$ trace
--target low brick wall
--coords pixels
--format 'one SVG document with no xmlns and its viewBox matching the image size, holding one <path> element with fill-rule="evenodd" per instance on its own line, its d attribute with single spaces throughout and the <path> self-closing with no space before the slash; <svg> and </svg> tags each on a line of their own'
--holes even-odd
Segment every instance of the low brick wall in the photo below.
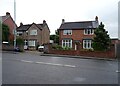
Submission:
<svg viewBox="0 0 120 86">
<path fill-rule="evenodd" d="M 113 45 L 111 48 L 111 50 L 107 51 L 87 51 L 73 50 L 55 50 L 51 48 L 51 45 L 47 45 L 46 48 L 47 46 L 48 51 L 44 53 L 54 54 L 63 55 L 67 55 L 80 56 L 94 57 L 98 58 L 96 57 L 102 58 L 106 58 L 115 59 L 116 58 L 115 53 L 115 49 Z"/>
<path fill-rule="evenodd" d="M 14 49 L 14 46 L 13 45 L 3 44 L 2 45 L 2 50 L 11 51 L 15 50 Z"/>
<path fill-rule="evenodd" d="M 2 44 L 2 50 L 9 51 L 13 51 L 14 50 L 14 46 L 12 45 L 6 44 Z M 23 51 L 23 49 L 24 51 L 23 46 L 18 46 L 20 49 L 21 50 Z"/>
</svg>

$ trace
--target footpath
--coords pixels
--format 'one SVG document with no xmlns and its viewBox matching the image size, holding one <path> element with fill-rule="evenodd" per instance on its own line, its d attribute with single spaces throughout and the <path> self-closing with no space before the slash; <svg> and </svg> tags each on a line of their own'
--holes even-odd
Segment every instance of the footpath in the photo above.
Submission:
<svg viewBox="0 0 120 86">
<path fill-rule="evenodd" d="M 94 57 L 82 56 L 74 56 L 68 55 L 64 55 L 50 54 L 46 54 L 42 52 L 36 51 L 29 51 L 21 52 L 7 51 L 3 51 L 1 52 L 10 53 L 17 54 L 22 53 L 26 53 L 38 55 L 43 56 L 57 57 L 65 57 L 70 58 L 83 59 L 89 59 L 102 60 L 115 61 L 117 61 L 117 59 L 103 58 Z"/>
</svg>

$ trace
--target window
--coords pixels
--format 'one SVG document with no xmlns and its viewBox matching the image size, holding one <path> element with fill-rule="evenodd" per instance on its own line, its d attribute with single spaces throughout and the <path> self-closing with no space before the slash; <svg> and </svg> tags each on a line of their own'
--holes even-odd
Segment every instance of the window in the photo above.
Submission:
<svg viewBox="0 0 120 86">
<path fill-rule="evenodd" d="M 72 30 L 63 30 L 63 35 L 72 35 Z"/>
<path fill-rule="evenodd" d="M 37 35 L 37 30 L 30 30 L 30 35 Z"/>
<path fill-rule="evenodd" d="M 64 40 L 62 40 L 62 47 L 68 47 L 72 48 L 72 40 L 68 39 Z"/>
<path fill-rule="evenodd" d="M 89 35 L 94 34 L 94 30 L 92 29 L 84 29 L 84 33 L 85 35 Z"/>
<path fill-rule="evenodd" d="M 17 36 L 21 36 L 23 33 L 24 32 L 17 32 Z"/>
<path fill-rule="evenodd" d="M 91 44 L 92 46 L 92 40 L 83 40 L 83 48 L 86 49 L 91 49 L 92 48 Z"/>
<path fill-rule="evenodd" d="M 35 46 L 35 40 L 30 40 L 29 42 L 29 46 Z"/>
</svg>

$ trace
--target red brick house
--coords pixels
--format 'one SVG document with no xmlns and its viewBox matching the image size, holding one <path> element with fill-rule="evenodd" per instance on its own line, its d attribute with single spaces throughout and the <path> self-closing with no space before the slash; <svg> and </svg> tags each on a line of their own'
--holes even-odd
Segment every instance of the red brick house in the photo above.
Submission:
<svg viewBox="0 0 120 86">
<path fill-rule="evenodd" d="M 99 26 L 98 18 L 96 15 L 95 20 L 91 21 L 87 21 L 73 22 L 65 22 L 64 18 L 62 21 L 62 23 L 59 29 L 58 28 L 59 34 L 59 44 L 63 46 L 61 47 L 69 47 L 74 49 L 77 50 L 77 48 L 87 49 L 91 49 L 92 48 L 91 43 L 92 45 L 92 40 L 95 35 L 94 34 L 94 30 L 97 29 L 95 28 Z"/>
<path fill-rule="evenodd" d="M 49 43 L 50 33 L 49 27 L 48 26 L 45 20 L 44 19 L 42 24 L 37 24 L 35 23 L 24 25 L 21 23 L 19 27 L 17 29 L 17 37 L 22 37 L 24 40 L 24 49 L 35 50 L 38 45 L 42 45 L 48 43 Z"/>
<path fill-rule="evenodd" d="M 10 14 L 9 11 L 8 13 L 7 11 L 5 16 L 2 16 L 2 23 L 8 26 L 10 31 L 10 33 L 9 40 L 13 41 L 14 39 L 14 29 L 18 27 L 17 26 Z"/>
</svg>

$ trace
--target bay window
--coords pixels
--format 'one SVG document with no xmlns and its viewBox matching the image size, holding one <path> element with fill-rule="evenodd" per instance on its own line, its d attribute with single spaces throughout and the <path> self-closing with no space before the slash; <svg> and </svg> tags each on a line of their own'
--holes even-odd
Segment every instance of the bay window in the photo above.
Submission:
<svg viewBox="0 0 120 86">
<path fill-rule="evenodd" d="M 92 47 L 92 40 L 83 40 L 83 48 L 86 49 L 91 49 Z"/>
<path fill-rule="evenodd" d="M 31 40 L 27 43 L 29 43 L 29 46 L 35 46 L 35 40 Z"/>
<path fill-rule="evenodd" d="M 68 47 L 72 48 L 72 40 L 68 39 L 64 39 L 63 41 L 62 39 L 62 47 Z"/>
</svg>

